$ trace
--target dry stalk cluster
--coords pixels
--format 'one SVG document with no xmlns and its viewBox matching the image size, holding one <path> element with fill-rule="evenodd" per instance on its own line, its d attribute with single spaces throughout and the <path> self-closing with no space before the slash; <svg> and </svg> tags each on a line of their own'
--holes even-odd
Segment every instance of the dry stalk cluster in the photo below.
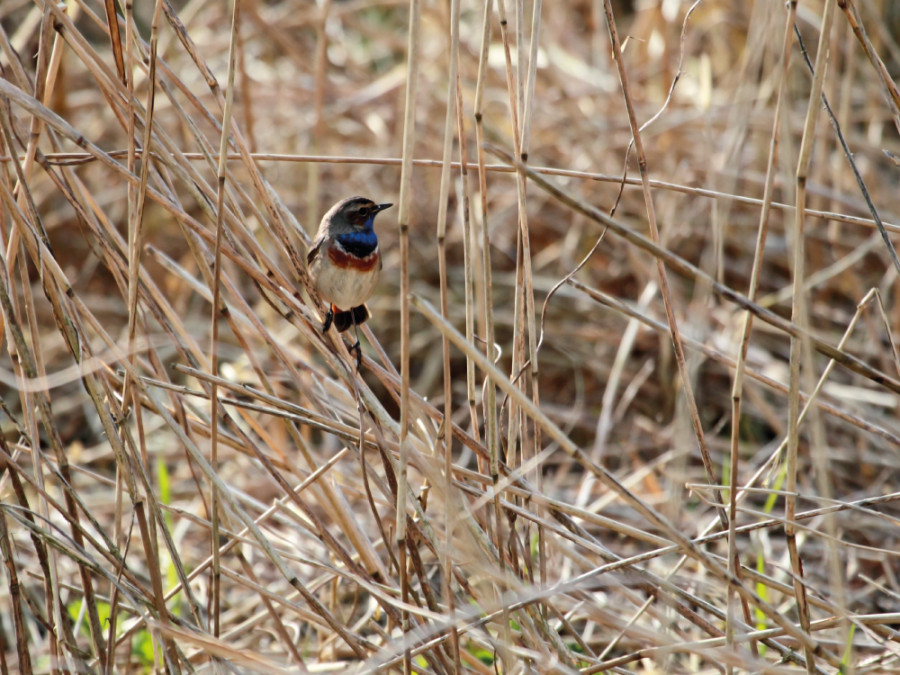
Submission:
<svg viewBox="0 0 900 675">
<path fill-rule="evenodd" d="M 150 2 L 6 0 L 0 4 L 0 555 L 0 672 L 396 672 L 449 673 L 746 672 L 871 673 L 899 671 L 900 389 L 897 233 L 900 229 L 900 20 L 893 2 L 615 2 L 320 0 Z M 304 261 L 310 234 L 330 204 L 353 193 L 399 204 L 377 223 L 386 270 L 365 328 L 360 372 L 340 335 L 320 332 L 322 309 L 309 287 Z"/>
</svg>

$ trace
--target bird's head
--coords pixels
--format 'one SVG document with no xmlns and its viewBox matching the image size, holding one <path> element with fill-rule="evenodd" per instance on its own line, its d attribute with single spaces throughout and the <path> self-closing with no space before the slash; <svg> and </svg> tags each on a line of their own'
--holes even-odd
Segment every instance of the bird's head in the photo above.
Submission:
<svg viewBox="0 0 900 675">
<path fill-rule="evenodd" d="M 323 219 L 327 223 L 332 236 L 341 234 L 372 230 L 375 216 L 381 211 L 391 207 L 391 203 L 377 204 L 368 198 L 360 197 L 351 197 L 340 201 L 332 207 Z"/>
</svg>

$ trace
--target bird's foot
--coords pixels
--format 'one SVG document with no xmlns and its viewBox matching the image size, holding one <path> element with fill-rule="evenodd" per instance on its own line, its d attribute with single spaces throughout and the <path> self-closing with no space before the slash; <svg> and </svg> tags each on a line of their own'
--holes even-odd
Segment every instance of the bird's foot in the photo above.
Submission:
<svg viewBox="0 0 900 675">
<path fill-rule="evenodd" d="M 348 349 L 351 353 L 355 352 L 356 356 L 356 369 L 359 373 L 361 366 L 361 358 L 362 360 L 361 346 L 358 337 L 355 343 Z"/>
<path fill-rule="evenodd" d="M 326 314 L 324 322 L 322 326 L 322 332 L 326 333 L 331 326 L 333 321 L 334 316 L 333 312 L 330 308 Z"/>
</svg>

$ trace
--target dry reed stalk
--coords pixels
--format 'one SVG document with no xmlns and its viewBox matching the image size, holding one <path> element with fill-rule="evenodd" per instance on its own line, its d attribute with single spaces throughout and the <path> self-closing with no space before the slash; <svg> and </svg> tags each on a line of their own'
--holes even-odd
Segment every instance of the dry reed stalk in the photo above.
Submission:
<svg viewBox="0 0 900 675">
<path fill-rule="evenodd" d="M 875 24 L 875 9 L 842 2 L 831 37 L 819 21 L 824 4 L 779 8 L 735 3 L 645 6 L 510 1 L 437 5 L 396 0 L 304 3 L 74 3 L 0 2 L 0 408 L 4 425 L 0 441 L 0 672 L 250 671 L 579 672 L 765 670 L 769 672 L 881 672 L 896 669 L 898 399 L 896 210 L 896 26 Z M 377 226 L 385 262 L 360 374 L 340 335 L 322 335 L 319 302 L 309 288 L 303 254 L 325 205 L 356 192 L 389 202 L 399 190 L 398 229 L 386 220 Z M 632 138 L 638 142 L 640 177 L 622 176 Z M 793 55 L 818 42 L 812 76 Z M 797 222 L 803 223 L 805 251 L 786 246 Z M 822 100 L 833 126 L 811 123 Z M 606 33 L 637 38 L 612 51 Z"/>
</svg>

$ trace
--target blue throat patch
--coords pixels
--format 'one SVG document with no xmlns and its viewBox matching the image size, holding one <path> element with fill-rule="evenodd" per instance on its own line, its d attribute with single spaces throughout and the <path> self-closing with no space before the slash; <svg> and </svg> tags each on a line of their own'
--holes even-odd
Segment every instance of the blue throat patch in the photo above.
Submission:
<svg viewBox="0 0 900 675">
<path fill-rule="evenodd" d="M 336 239 L 348 253 L 361 258 L 369 255 L 378 247 L 378 241 L 375 233 L 371 228 L 361 231 L 337 235 Z"/>
</svg>

